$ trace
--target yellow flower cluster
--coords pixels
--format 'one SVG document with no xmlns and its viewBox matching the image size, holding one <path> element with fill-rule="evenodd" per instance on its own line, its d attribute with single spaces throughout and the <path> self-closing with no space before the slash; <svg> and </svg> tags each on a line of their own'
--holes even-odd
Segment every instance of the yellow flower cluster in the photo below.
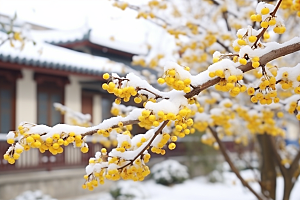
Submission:
<svg viewBox="0 0 300 200">
<path fill-rule="evenodd" d="M 212 125 L 212 126 L 216 126 L 215 125 L 223 127 L 225 135 L 231 136 L 233 134 L 230 128 L 231 128 L 232 124 L 231 126 L 230 120 L 234 119 L 235 117 L 235 116 L 234 112 L 227 110 L 226 111 L 221 113 L 218 115 L 211 115 L 211 119 L 213 120 Z"/>
<path fill-rule="evenodd" d="M 143 114 L 139 116 L 138 120 L 140 121 L 139 124 L 140 127 L 145 127 L 143 128 L 149 129 L 153 126 L 157 127 L 162 122 L 165 120 L 172 119 L 175 115 L 173 113 L 169 113 L 167 116 L 163 111 L 158 112 L 158 116 L 157 116 L 152 112 L 148 110 L 145 110 L 141 113 Z"/>
<path fill-rule="evenodd" d="M 275 136 L 284 136 L 284 130 L 276 126 L 276 123 L 274 119 L 274 115 L 275 115 L 273 111 L 269 111 L 263 110 L 261 111 L 262 115 L 255 114 L 249 115 L 248 111 L 240 107 L 239 106 L 236 110 L 239 116 L 247 122 L 247 127 L 251 134 L 269 134 Z"/>
<path fill-rule="evenodd" d="M 251 59 L 253 69 L 254 68 L 258 68 L 260 66 L 259 59 L 260 61 L 259 57 L 254 57 L 252 58 Z"/>
<path fill-rule="evenodd" d="M 210 135 L 209 137 L 208 134 L 205 134 L 202 138 L 201 136 L 201 141 L 202 143 L 207 145 L 210 146 L 214 145 L 214 144 L 216 141 L 214 137 Z"/>
<path fill-rule="evenodd" d="M 205 37 L 204 41 L 204 45 L 208 47 L 213 45 L 217 40 L 216 35 L 215 33 L 208 33 Z"/>
<path fill-rule="evenodd" d="M 158 145 L 152 147 L 151 151 L 158 154 L 165 154 L 165 150 L 162 149 L 171 138 L 172 142 L 176 142 L 177 140 L 177 136 L 182 138 L 189 134 L 193 134 L 195 131 L 195 129 L 190 127 L 194 126 L 193 125 L 193 121 L 190 117 L 196 114 L 194 110 L 193 112 L 190 108 L 185 107 L 181 109 L 177 115 L 173 113 L 164 113 L 163 111 L 159 111 L 156 113 L 152 112 L 154 111 L 147 110 L 143 110 L 141 116 L 139 116 L 139 126 L 144 128 L 149 129 L 154 126 L 159 126 L 160 123 L 164 121 L 170 120 L 169 124 L 168 122 L 168 126 L 172 125 L 171 121 L 174 121 L 174 129 L 172 133 L 172 138 L 168 133 L 164 133 L 161 140 L 158 144 Z M 170 143 L 168 147 L 172 150 L 177 146 L 174 143 Z M 142 139 L 137 145 L 138 147 L 143 144 L 143 137 Z"/>
<path fill-rule="evenodd" d="M 203 132 L 207 129 L 208 125 L 209 125 L 207 121 L 199 121 L 195 122 L 193 127 L 198 130 L 198 131 Z"/>
<path fill-rule="evenodd" d="M 286 0 L 282 1 L 282 2 L 280 6 L 280 8 L 285 9 L 286 9 L 290 8 L 293 4 L 293 0 Z"/>
<path fill-rule="evenodd" d="M 101 156 L 97 158 L 91 158 L 89 161 L 89 165 L 94 166 L 98 164 L 103 164 L 101 163 L 106 162 L 110 165 L 115 165 L 116 167 L 115 169 L 101 168 L 96 168 L 92 173 L 88 175 L 83 175 L 86 180 L 82 187 L 83 189 L 87 189 L 92 190 L 99 185 L 97 183 L 104 184 L 105 179 L 112 180 L 117 180 L 121 179 L 128 180 L 130 179 L 136 181 L 143 181 L 146 176 L 150 174 L 149 167 L 145 165 L 149 160 L 151 156 L 147 153 L 148 154 L 143 154 L 133 162 L 128 164 L 126 163 L 130 162 L 118 157 L 107 157 L 107 151 L 104 147 L 101 150 Z"/>
<path fill-rule="evenodd" d="M 136 18 L 138 19 L 141 18 L 147 19 L 148 17 L 153 18 L 155 17 L 154 13 L 150 12 L 149 13 L 140 11 L 137 16 Z"/>
<path fill-rule="evenodd" d="M 167 133 L 163 133 L 160 141 L 157 145 L 152 147 L 151 150 L 154 153 L 164 155 L 166 153 L 164 149 L 163 148 L 169 140 L 170 139 L 170 135 Z M 168 149 L 172 150 L 171 148 Z"/>
<path fill-rule="evenodd" d="M 166 4 L 162 2 L 160 2 L 156 0 L 151 0 L 153 1 L 149 1 L 148 4 L 149 7 L 152 8 L 166 9 L 167 8 L 167 4 Z"/>
<path fill-rule="evenodd" d="M 263 105 L 268 104 L 268 105 L 272 103 L 272 102 L 277 103 L 279 102 L 279 98 L 277 96 L 276 85 L 276 81 L 275 77 L 271 76 L 266 76 L 266 75 L 259 80 L 261 81 L 259 87 L 260 88 L 255 89 L 252 87 L 248 88 L 248 95 L 251 96 L 251 102 L 255 103 L 259 102 Z"/>
<path fill-rule="evenodd" d="M 167 83 L 168 86 L 170 86 L 176 90 L 182 90 L 186 93 L 190 92 L 191 90 L 190 86 L 191 82 L 192 81 L 188 78 L 187 78 L 183 80 L 180 79 L 180 75 L 178 73 L 175 69 L 170 69 L 165 72 L 164 78 L 160 78 L 157 80 L 159 84 L 162 84 Z M 189 71 L 189 68 L 184 68 L 188 71 Z"/>
<path fill-rule="evenodd" d="M 112 147 L 116 147 L 118 143 L 116 139 L 110 139 L 110 138 L 107 140 L 100 139 L 99 142 L 102 146 L 108 148 Z M 98 141 L 96 140 L 92 140 L 92 142 L 96 143 Z"/>
<path fill-rule="evenodd" d="M 233 134 L 231 128 L 230 120 L 234 119 L 235 118 L 235 114 L 231 108 L 232 107 L 232 103 L 230 102 L 228 102 L 223 104 L 224 108 L 219 114 L 212 114 L 210 117 L 211 121 L 212 120 L 209 124 L 207 120 L 204 120 L 196 121 L 194 125 L 194 128 L 201 132 L 205 132 L 209 125 L 212 126 L 218 126 L 223 128 L 223 132 L 227 135 L 231 136 Z M 214 141 L 208 140 L 207 143 L 203 141 L 205 144 L 209 144 L 212 145 Z M 203 137 L 206 138 L 207 140 L 207 137 Z"/>
<path fill-rule="evenodd" d="M 188 27 L 192 33 L 192 34 L 197 35 L 198 33 L 198 26 L 195 24 L 191 22 L 187 22 L 186 25 L 186 27 Z"/>
<path fill-rule="evenodd" d="M 289 103 L 288 106 L 288 111 L 290 114 L 294 114 L 295 112 L 296 110 L 298 114 L 297 113 L 296 117 L 300 122 L 300 105 L 299 107 L 298 102 L 294 101 L 293 101 Z"/>
<path fill-rule="evenodd" d="M 135 65 L 139 65 L 143 67 L 146 67 L 146 63 L 144 59 L 133 59 L 132 63 L 130 64 Z"/>
<path fill-rule="evenodd" d="M 295 89 L 294 90 L 294 91 L 296 94 L 300 94 L 300 74 L 297 78 L 298 83 L 299 82 L 298 86 L 294 88 L 293 87 L 293 81 L 289 79 L 289 73 L 286 71 L 282 73 L 282 77 L 279 83 L 280 83 L 283 90 L 287 90 L 291 88 Z"/>
<path fill-rule="evenodd" d="M 252 45 L 257 39 L 258 38 L 254 35 L 248 34 L 243 35 L 239 34 L 237 36 L 238 38 L 236 43 L 233 43 L 236 45 L 232 47 L 235 52 L 239 52 L 242 46 L 248 45 Z M 245 64 L 247 63 L 246 59 L 242 58 L 240 58 L 239 61 L 241 64 Z M 243 59 L 245 60 L 242 60 Z"/>
<path fill-rule="evenodd" d="M 160 60 L 161 59 L 165 56 L 162 54 L 158 54 L 158 55 L 151 59 L 149 63 L 149 67 L 151 68 L 155 68 L 158 64 Z"/>
<path fill-rule="evenodd" d="M 195 53 L 192 54 L 184 55 L 183 54 L 182 61 L 183 61 L 189 64 L 192 64 L 193 62 L 200 63 L 207 61 L 207 57 L 208 57 L 206 53 L 202 53 L 200 56 Z M 192 47 L 194 46 L 185 46 L 185 48 Z M 193 43 L 191 45 L 195 44 L 197 43 Z"/>
<path fill-rule="evenodd" d="M 111 109 L 111 113 L 114 117 L 115 116 L 121 115 L 121 111 L 117 108 L 116 107 L 112 107 Z"/>
<path fill-rule="evenodd" d="M 128 3 L 126 2 L 114 2 L 113 6 L 114 6 L 121 9 L 121 10 L 125 10 L 128 6 Z"/>
<path fill-rule="evenodd" d="M 125 152 L 125 150 L 129 150 L 131 148 L 131 144 L 127 141 L 124 141 L 120 144 L 119 144 L 117 148 L 116 149 L 116 150 L 121 152 Z"/>
<path fill-rule="evenodd" d="M 142 113 L 139 117 L 139 126 L 144 128 L 149 129 L 153 126 L 157 127 L 162 122 L 167 120 L 174 121 L 178 123 L 180 122 L 186 124 L 187 126 L 191 126 L 193 122 L 191 121 L 193 120 L 188 118 L 196 113 L 195 112 L 190 109 L 186 107 L 185 107 L 181 109 L 177 115 L 173 113 L 164 113 L 163 111 L 159 111 L 156 113 L 152 112 L 154 111 L 146 110 L 146 109 L 142 111 Z"/>
<path fill-rule="evenodd" d="M 297 12 L 297 16 L 300 17 L 300 1 L 299 0 L 295 0 L 293 5 L 292 6 L 292 10 L 298 11 Z"/>
<path fill-rule="evenodd" d="M 14 149 L 12 151 L 8 152 L 6 152 L 3 156 L 4 160 L 5 160 L 10 164 L 14 164 L 16 160 L 18 160 L 20 156 L 20 155 L 23 151 L 23 150 L 22 146 L 14 146 Z M 8 139 L 7 143 L 12 144 L 14 143 L 14 139 Z M 29 149 L 24 149 L 27 150 Z"/>
<path fill-rule="evenodd" d="M 131 96 L 135 96 L 137 93 L 137 92 L 134 87 L 131 86 L 127 87 L 121 87 L 121 84 L 118 84 L 118 85 L 113 82 L 109 82 L 108 84 L 106 83 L 102 84 L 102 88 L 110 93 L 114 93 L 113 94 L 118 97 L 115 99 L 115 103 L 118 104 L 122 103 L 121 102 L 121 100 L 122 98 L 124 102 L 128 102 L 129 101 Z"/>
<path fill-rule="evenodd" d="M 30 129 L 26 128 L 22 127 L 24 126 L 19 126 L 18 128 L 18 132 L 23 136 L 19 143 L 26 151 L 30 149 L 31 148 L 37 148 L 39 149 L 41 153 L 43 153 L 47 150 L 48 150 L 54 155 L 58 154 L 63 152 L 63 146 L 67 146 L 70 142 L 71 143 L 75 142 L 76 147 L 82 147 L 81 150 L 84 154 L 85 153 L 89 150 L 88 149 L 87 145 L 84 145 L 84 142 L 81 135 L 75 135 L 75 132 L 65 133 L 60 134 L 58 133 L 52 135 L 54 136 L 46 138 L 46 140 L 42 140 L 40 135 L 32 133 L 30 134 L 26 132 Z M 14 154 L 10 156 L 10 163 L 14 163 L 11 158 L 17 159 L 20 157 L 16 155 L 22 153 L 21 149 L 14 149 L 15 153 Z M 11 144 L 12 144 L 12 140 L 10 138 L 7 142 Z"/>
<path fill-rule="evenodd" d="M 155 7 L 159 6 L 159 1 L 155 0 L 151 0 L 153 1 L 149 1 L 148 4 L 150 7 Z"/>
<path fill-rule="evenodd" d="M 113 129 L 114 128 L 110 128 L 106 129 L 99 129 L 97 132 L 98 134 L 104 136 L 105 137 L 109 137 L 111 132 Z"/>
<path fill-rule="evenodd" d="M 215 89 L 219 91 L 228 92 L 229 92 L 230 95 L 234 97 L 238 95 L 241 92 L 245 92 L 247 88 L 246 87 L 245 85 L 241 85 L 238 81 L 243 79 L 243 75 L 235 75 L 225 76 L 226 70 L 224 71 L 220 69 L 214 72 L 210 72 L 209 75 L 211 78 L 216 77 L 216 76 L 221 78 L 220 82 L 219 83 L 215 85 Z"/>
<path fill-rule="evenodd" d="M 195 129 L 189 127 L 193 126 L 193 119 L 180 116 L 181 115 L 182 115 L 179 111 L 179 115 L 178 120 L 175 121 L 175 128 L 173 132 L 175 136 L 177 136 L 181 138 L 185 137 L 186 135 L 193 134 L 195 131 Z M 183 110 L 182 110 L 180 111 L 187 112 Z"/>
<path fill-rule="evenodd" d="M 286 28 L 281 24 L 275 25 L 277 24 L 276 17 L 267 17 L 263 22 L 262 19 L 262 15 L 268 15 L 270 12 L 269 8 L 266 7 L 261 10 L 261 13 L 251 15 L 250 19 L 254 22 L 260 22 L 261 27 L 264 28 L 268 28 L 270 26 L 276 26 L 273 29 L 274 32 L 278 34 L 283 34 L 285 32 Z"/>
<path fill-rule="evenodd" d="M 289 9 L 288 13 L 289 15 L 294 14 L 295 10 L 297 12 L 297 16 L 300 17 L 300 1 L 298 0 L 292 1 L 294 0 L 284 0 L 286 1 L 282 1 L 281 6 L 282 9 Z"/>
<path fill-rule="evenodd" d="M 185 32 L 181 30 L 171 29 L 171 28 L 167 30 L 168 33 L 172 35 L 177 39 L 179 39 L 179 35 L 186 35 L 186 32 Z"/>
</svg>

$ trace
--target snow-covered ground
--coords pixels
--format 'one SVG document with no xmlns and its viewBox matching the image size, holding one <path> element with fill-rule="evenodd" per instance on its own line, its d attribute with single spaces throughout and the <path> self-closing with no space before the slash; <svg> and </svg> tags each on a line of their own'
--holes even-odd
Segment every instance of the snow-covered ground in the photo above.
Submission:
<svg viewBox="0 0 300 200">
<path fill-rule="evenodd" d="M 139 193 L 140 198 L 135 198 L 135 200 L 143 199 L 150 200 L 164 200 L 168 199 L 173 200 L 181 200 L 185 199 L 194 200 L 201 200 L 199 199 L 208 200 L 256 200 L 255 196 L 246 189 L 241 184 L 234 174 L 229 172 L 225 172 L 227 173 L 223 173 L 223 177 L 224 181 L 221 183 L 208 183 L 207 178 L 203 177 L 198 177 L 194 179 L 186 181 L 182 184 L 178 184 L 171 187 L 160 185 L 151 180 L 142 182 L 134 182 L 128 181 L 123 183 L 127 189 L 125 190 L 130 190 L 131 187 L 133 194 Z M 113 199 L 108 192 L 106 192 L 77 198 L 73 200 L 113 200 Z M 300 180 L 298 180 L 291 195 L 290 200 L 300 200 Z M 283 191 L 283 180 L 280 176 L 277 180 L 277 200 L 282 199 Z M 243 171 L 242 175 L 245 179 L 250 180 L 253 178 L 253 172 L 249 171 Z M 259 187 L 257 183 L 251 183 L 255 190 L 259 192 Z"/>
</svg>

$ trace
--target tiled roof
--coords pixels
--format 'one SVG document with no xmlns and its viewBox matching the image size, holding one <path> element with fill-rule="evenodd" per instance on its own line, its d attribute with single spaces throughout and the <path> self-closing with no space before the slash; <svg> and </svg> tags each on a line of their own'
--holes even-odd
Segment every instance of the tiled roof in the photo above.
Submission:
<svg viewBox="0 0 300 200">
<path fill-rule="evenodd" d="M 10 43 L 6 41 L 0 48 L 0 60 L 6 62 L 16 63 L 29 65 L 46 68 L 54 69 L 58 69 L 66 71 L 75 72 L 84 74 L 99 75 L 105 72 L 115 72 L 121 74 L 127 73 L 134 70 L 133 69 L 121 63 L 113 62 L 106 58 L 100 57 L 78 52 L 61 47 L 56 46 L 42 42 L 37 42 L 35 46 L 32 42 L 26 43 L 24 49 L 20 50 L 16 48 L 11 47 Z M 6 36 L 4 33 L 0 33 L 0 39 Z"/>
</svg>

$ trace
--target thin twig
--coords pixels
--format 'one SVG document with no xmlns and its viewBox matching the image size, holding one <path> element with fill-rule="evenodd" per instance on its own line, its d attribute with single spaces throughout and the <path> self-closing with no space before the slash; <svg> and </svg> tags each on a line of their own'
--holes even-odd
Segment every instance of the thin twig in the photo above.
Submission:
<svg viewBox="0 0 300 200">
<path fill-rule="evenodd" d="M 154 134 L 150 141 L 148 143 L 141 151 L 140 153 L 139 151 L 139 154 L 133 158 L 130 162 L 123 166 L 117 169 L 122 169 L 132 164 L 133 164 L 133 162 L 147 150 L 151 145 L 153 141 L 159 134 L 167 124 L 168 124 L 169 120 L 165 120 L 167 121 L 164 121 L 162 125 L 157 130 Z"/>
<path fill-rule="evenodd" d="M 159 95 L 154 92 L 153 92 L 146 88 L 138 87 L 137 86 L 137 90 L 144 90 L 154 95 L 156 99 L 161 98 L 163 98 L 161 95 Z M 168 99 L 170 98 L 165 98 L 163 99 Z"/>
<path fill-rule="evenodd" d="M 11 38 L 7 38 L 0 43 L 0 47 L 7 41 Z"/>
<path fill-rule="evenodd" d="M 222 46 L 228 53 L 232 53 L 228 46 L 227 46 L 222 42 L 218 39 L 215 41 Z"/>
<path fill-rule="evenodd" d="M 257 48 L 257 44 L 260 39 L 264 34 L 266 30 L 267 30 L 269 26 L 265 27 L 267 28 L 263 28 L 263 30 L 259 33 L 260 34 L 256 36 L 257 38 L 255 42 L 252 46 L 251 48 Z M 270 13 L 272 19 L 273 16 L 274 17 L 279 8 L 282 1 L 283 0 L 279 0 L 279 1 L 276 6 L 273 12 Z"/>
</svg>

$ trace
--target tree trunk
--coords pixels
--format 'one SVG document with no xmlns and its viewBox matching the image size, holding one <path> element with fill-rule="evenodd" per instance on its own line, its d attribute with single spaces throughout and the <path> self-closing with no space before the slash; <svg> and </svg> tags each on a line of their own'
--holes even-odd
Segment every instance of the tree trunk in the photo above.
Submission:
<svg viewBox="0 0 300 200">
<path fill-rule="evenodd" d="M 284 189 L 283 200 L 289 200 L 291 192 L 293 188 L 294 184 L 292 182 L 292 177 L 286 177 L 284 181 Z"/>
<path fill-rule="evenodd" d="M 272 151 L 270 142 L 271 141 L 267 138 L 271 136 L 264 134 L 262 135 L 257 135 L 257 138 L 260 146 L 261 152 L 261 180 L 261 190 L 264 195 L 271 198 L 272 199 L 276 199 L 276 166 L 273 156 L 274 158 Z"/>
</svg>

